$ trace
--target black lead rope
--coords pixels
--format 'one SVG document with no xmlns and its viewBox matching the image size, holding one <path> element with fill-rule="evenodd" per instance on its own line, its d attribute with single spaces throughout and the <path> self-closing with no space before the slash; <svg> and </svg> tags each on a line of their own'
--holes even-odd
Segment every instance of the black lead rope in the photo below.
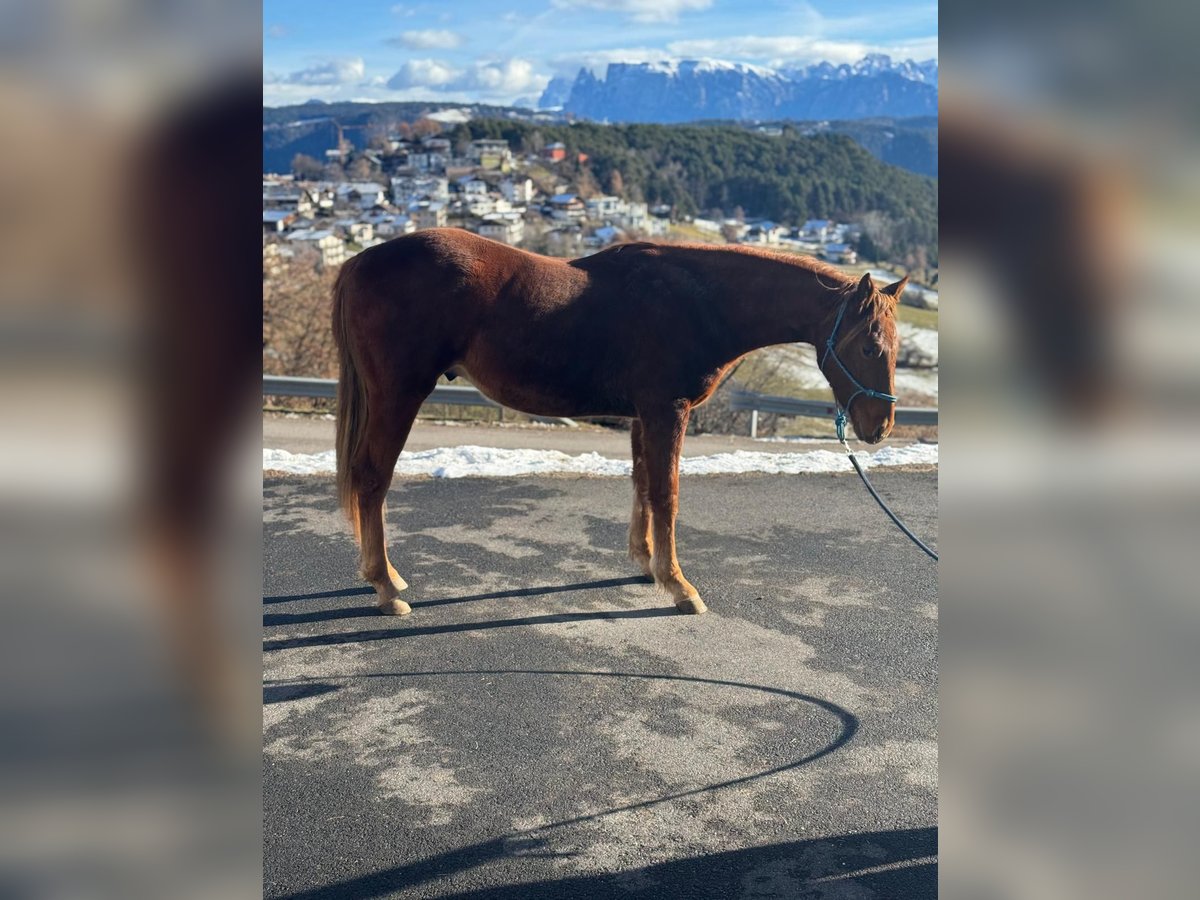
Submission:
<svg viewBox="0 0 1200 900">
<path fill-rule="evenodd" d="M 903 533 L 908 537 L 923 551 L 935 561 L 939 561 L 938 554 L 932 550 L 914 534 L 905 525 L 888 506 L 873 487 L 852 451 L 847 447 L 848 454 L 851 462 L 869 492 L 883 510 Z M 846 446 L 844 440 L 842 445 Z"/>
<path fill-rule="evenodd" d="M 838 355 L 836 348 L 837 335 L 850 299 L 848 294 L 840 306 L 832 329 L 825 343 L 825 351 L 819 362 L 819 370 L 824 373 L 825 361 L 831 357 L 855 389 L 843 408 L 835 396 L 835 407 L 836 413 L 834 421 L 838 440 L 846 451 L 856 471 L 873 498 L 903 533 L 907 536 L 923 551 L 935 561 L 939 561 L 938 555 L 912 533 L 887 505 L 870 483 L 846 440 L 845 429 L 851 404 L 860 395 L 878 399 L 894 405 L 899 401 L 897 396 L 872 389 L 861 384 Z"/>
</svg>

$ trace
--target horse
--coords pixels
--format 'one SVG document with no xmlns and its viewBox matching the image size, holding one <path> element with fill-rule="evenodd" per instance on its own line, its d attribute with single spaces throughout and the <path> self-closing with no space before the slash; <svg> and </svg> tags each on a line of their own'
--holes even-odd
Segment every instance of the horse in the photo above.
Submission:
<svg viewBox="0 0 1200 900">
<path fill-rule="evenodd" d="M 877 444 L 894 425 L 894 378 L 898 340 L 894 310 L 908 278 L 879 289 L 867 273 L 858 280 L 814 259 L 734 246 L 632 242 L 574 260 L 544 257 L 453 228 L 434 228 L 399 237 L 363 251 L 344 263 L 333 287 L 332 320 L 340 367 L 336 424 L 336 475 L 339 498 L 361 545 L 361 575 L 375 588 L 381 613 L 406 616 L 412 609 L 399 595 L 409 586 L 387 559 L 382 509 L 397 461 L 418 411 L 442 374 L 466 376 L 484 395 L 509 408 L 543 417 L 606 416 L 630 418 L 634 495 L 628 547 L 632 562 L 670 595 L 680 613 L 701 614 L 708 609 L 697 590 L 683 575 L 675 550 L 679 457 L 691 410 L 709 398 L 744 354 L 768 345 L 803 342 L 825 347 L 820 366 L 860 440 Z"/>
</svg>

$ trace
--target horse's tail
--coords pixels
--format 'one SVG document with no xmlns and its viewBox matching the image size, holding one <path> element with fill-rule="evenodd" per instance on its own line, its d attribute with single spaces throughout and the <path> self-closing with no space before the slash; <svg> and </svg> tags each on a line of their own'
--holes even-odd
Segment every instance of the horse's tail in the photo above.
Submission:
<svg viewBox="0 0 1200 900">
<path fill-rule="evenodd" d="M 332 330 L 338 353 L 339 371 L 336 419 L 336 479 L 340 504 L 358 534 L 357 495 L 354 473 L 364 446 L 363 439 L 368 425 L 366 388 L 355 360 L 347 330 L 346 295 L 349 289 L 351 261 L 343 264 L 333 287 L 332 310 Z"/>
</svg>

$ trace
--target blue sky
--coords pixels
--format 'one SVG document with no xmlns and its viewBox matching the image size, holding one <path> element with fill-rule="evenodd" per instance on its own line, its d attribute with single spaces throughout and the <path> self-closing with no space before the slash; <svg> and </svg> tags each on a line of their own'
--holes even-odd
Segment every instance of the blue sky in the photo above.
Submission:
<svg viewBox="0 0 1200 900">
<path fill-rule="evenodd" d="M 572 76 L 584 65 L 601 72 L 608 61 L 641 61 L 689 58 L 713 58 L 770 66 L 802 65 L 819 61 L 854 62 L 870 51 L 919 60 L 937 57 L 937 3 L 872 0 L 793 2 L 786 0 L 460 0 L 437 2 L 369 2 L 365 0 L 264 0 L 264 104 L 277 105 L 308 100 L 415 100 L 434 99 L 510 103 L 521 97 L 536 98 L 552 75 Z"/>
</svg>

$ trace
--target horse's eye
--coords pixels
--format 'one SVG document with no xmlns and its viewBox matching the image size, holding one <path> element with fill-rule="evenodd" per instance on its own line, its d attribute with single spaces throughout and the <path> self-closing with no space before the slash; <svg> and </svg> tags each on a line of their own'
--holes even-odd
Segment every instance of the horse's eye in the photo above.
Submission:
<svg viewBox="0 0 1200 900">
<path fill-rule="evenodd" d="M 864 357 L 871 358 L 879 358 L 883 356 L 883 350 L 875 341 L 868 341 L 863 344 L 861 352 Z"/>
</svg>

